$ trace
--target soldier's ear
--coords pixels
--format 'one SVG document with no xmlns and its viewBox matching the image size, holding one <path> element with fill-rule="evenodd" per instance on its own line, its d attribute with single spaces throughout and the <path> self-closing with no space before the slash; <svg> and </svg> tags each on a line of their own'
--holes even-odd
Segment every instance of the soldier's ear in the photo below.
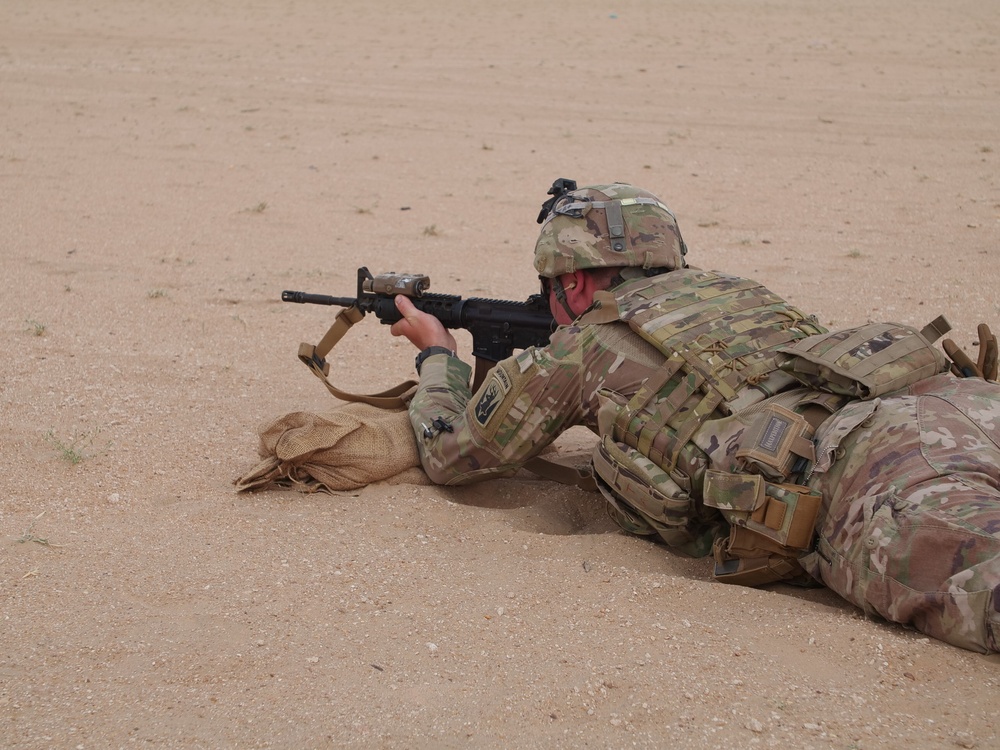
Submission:
<svg viewBox="0 0 1000 750">
<path fill-rule="evenodd" d="M 564 284 L 567 298 L 574 310 L 582 310 L 587 308 L 591 303 L 595 292 L 599 290 L 598 281 L 595 275 L 586 270 L 578 270 L 573 273 L 564 276 Z"/>
</svg>

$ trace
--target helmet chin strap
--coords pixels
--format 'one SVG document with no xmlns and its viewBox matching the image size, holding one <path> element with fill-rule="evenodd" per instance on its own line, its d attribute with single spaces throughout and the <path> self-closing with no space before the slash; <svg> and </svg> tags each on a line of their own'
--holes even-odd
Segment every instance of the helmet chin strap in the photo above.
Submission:
<svg viewBox="0 0 1000 750">
<path fill-rule="evenodd" d="M 570 320 L 574 320 L 578 317 L 577 313 L 572 310 L 568 303 L 566 295 L 566 290 L 558 276 L 550 279 L 551 288 L 557 300 L 569 316 Z M 577 282 L 572 282 L 573 285 L 569 288 L 575 288 Z"/>
</svg>

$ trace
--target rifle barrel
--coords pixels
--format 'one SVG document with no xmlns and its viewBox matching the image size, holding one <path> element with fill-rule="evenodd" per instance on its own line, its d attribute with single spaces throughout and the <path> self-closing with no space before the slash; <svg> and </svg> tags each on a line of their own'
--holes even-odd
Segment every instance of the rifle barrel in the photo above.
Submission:
<svg viewBox="0 0 1000 750">
<path fill-rule="evenodd" d="M 357 303 L 355 298 L 340 297 L 296 291 L 287 290 L 282 292 L 281 296 L 282 302 L 291 302 L 303 304 L 312 304 L 332 306 L 349 307 Z"/>
</svg>

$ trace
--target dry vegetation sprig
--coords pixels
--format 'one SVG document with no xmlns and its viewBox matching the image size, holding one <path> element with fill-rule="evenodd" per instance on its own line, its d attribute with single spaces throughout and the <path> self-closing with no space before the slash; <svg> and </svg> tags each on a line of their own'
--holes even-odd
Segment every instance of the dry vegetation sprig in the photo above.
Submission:
<svg viewBox="0 0 1000 750">
<path fill-rule="evenodd" d="M 35 336 L 44 336 L 47 330 L 47 326 L 43 323 L 33 319 L 27 319 L 26 322 L 28 326 L 27 331 Z"/>
<path fill-rule="evenodd" d="M 18 543 L 27 543 L 32 542 L 50 548 L 60 548 L 64 546 L 59 544 L 52 543 L 49 539 L 40 537 L 34 534 L 34 528 L 37 521 L 45 515 L 45 510 L 33 519 L 21 537 L 15 540 Z"/>
<path fill-rule="evenodd" d="M 52 429 L 48 430 L 44 435 L 44 439 L 55 448 L 60 457 L 73 465 L 77 465 L 89 457 L 86 451 L 93 443 L 100 431 L 100 428 L 76 435 L 68 443 L 57 437 Z"/>
</svg>

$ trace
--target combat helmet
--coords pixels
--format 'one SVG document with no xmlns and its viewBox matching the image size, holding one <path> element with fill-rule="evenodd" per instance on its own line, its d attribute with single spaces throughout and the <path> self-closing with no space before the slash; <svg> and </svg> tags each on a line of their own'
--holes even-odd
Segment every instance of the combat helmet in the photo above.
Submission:
<svg viewBox="0 0 1000 750">
<path fill-rule="evenodd" d="M 662 272 L 687 267 L 684 260 L 687 250 L 672 212 L 652 193 L 625 183 L 617 183 L 579 188 L 574 180 L 558 179 L 547 193 L 552 197 L 544 203 L 537 222 L 543 226 L 535 248 L 534 266 L 542 278 L 552 278 L 581 269 L 608 267 L 635 267 Z"/>
</svg>

